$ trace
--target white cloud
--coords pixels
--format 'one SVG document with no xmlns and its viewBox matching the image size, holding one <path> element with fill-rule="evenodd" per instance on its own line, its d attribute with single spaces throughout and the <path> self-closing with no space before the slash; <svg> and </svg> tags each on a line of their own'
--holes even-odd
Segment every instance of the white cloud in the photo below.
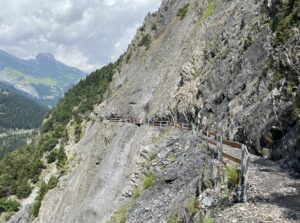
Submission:
<svg viewBox="0 0 300 223">
<path fill-rule="evenodd" d="M 0 15 L 0 49 L 24 58 L 34 57 L 38 52 L 51 52 L 59 59 L 65 63 L 79 68 L 86 71 L 91 71 L 100 66 L 118 58 L 126 49 L 135 32 L 137 27 L 142 23 L 144 17 L 148 11 L 155 11 L 162 0 L 84 0 L 13 0 L 1 0 Z"/>
</svg>

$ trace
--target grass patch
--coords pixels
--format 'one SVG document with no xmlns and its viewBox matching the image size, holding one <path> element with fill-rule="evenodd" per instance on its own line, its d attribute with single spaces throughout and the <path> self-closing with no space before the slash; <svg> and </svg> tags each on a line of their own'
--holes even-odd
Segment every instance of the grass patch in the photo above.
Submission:
<svg viewBox="0 0 300 223">
<path fill-rule="evenodd" d="M 132 193 L 132 197 L 135 199 L 137 199 L 141 194 L 141 188 L 140 187 L 136 187 L 133 191 Z"/>
<path fill-rule="evenodd" d="M 206 9 L 203 14 L 203 19 L 205 20 L 215 12 L 215 7 L 210 5 L 206 8 Z"/>
<path fill-rule="evenodd" d="M 216 0 L 208 0 L 208 4 L 204 10 L 200 19 L 200 22 L 204 22 L 207 18 L 215 13 L 215 4 L 214 4 Z"/>
<path fill-rule="evenodd" d="M 174 153 L 170 154 L 167 158 L 167 160 L 171 163 L 175 162 L 177 159 L 176 155 L 177 154 Z"/>
<path fill-rule="evenodd" d="M 6 68 L 6 70 L 9 76 L 12 77 L 17 78 L 19 80 L 25 80 L 29 82 L 29 83 L 36 84 L 36 85 L 41 84 L 49 86 L 57 86 L 57 82 L 55 80 L 48 78 L 36 78 L 32 76 L 30 76 L 15 70 L 14 69 Z"/>
<path fill-rule="evenodd" d="M 197 199 L 194 200 L 188 203 L 186 207 L 189 212 L 193 215 L 194 215 L 198 212 L 199 202 Z"/>
<path fill-rule="evenodd" d="M 229 53 L 230 53 L 230 49 L 228 47 L 224 47 L 221 51 L 219 56 L 218 57 L 222 60 L 226 59 Z"/>
<path fill-rule="evenodd" d="M 180 221 L 176 218 L 178 217 L 173 216 L 169 216 L 167 219 L 167 223 L 180 223 Z"/>
<path fill-rule="evenodd" d="M 176 15 L 179 17 L 180 17 L 181 20 L 185 17 L 188 11 L 189 5 L 191 4 L 186 4 L 178 10 Z"/>
<path fill-rule="evenodd" d="M 149 156 L 150 161 L 152 161 L 156 159 L 157 157 L 157 153 L 155 152 L 151 152 Z"/>
<path fill-rule="evenodd" d="M 228 186 L 231 190 L 232 189 L 239 183 L 240 172 L 236 167 L 232 165 L 227 165 L 225 171 L 225 175 L 228 180 Z"/>
<path fill-rule="evenodd" d="M 146 189 L 150 188 L 155 183 L 156 177 L 154 173 L 150 173 L 150 174 L 144 177 L 142 181 L 143 187 Z"/>
<path fill-rule="evenodd" d="M 130 213 L 134 204 L 132 200 L 130 200 L 125 204 L 124 204 L 115 210 L 111 217 L 111 219 L 106 223 L 126 223 L 128 219 Z"/>
<path fill-rule="evenodd" d="M 194 77 L 196 78 L 200 76 L 201 74 L 199 70 L 196 70 L 193 74 Z"/>
<path fill-rule="evenodd" d="M 203 220 L 202 223 L 214 223 L 214 219 L 209 216 L 206 215 Z"/>
<path fill-rule="evenodd" d="M 128 209 L 127 205 L 123 205 L 123 206 L 117 209 L 112 216 L 111 220 L 113 220 L 110 222 L 119 223 L 125 223 L 127 221 L 129 213 L 129 209 Z"/>
<path fill-rule="evenodd" d="M 160 132 L 158 136 L 154 138 L 153 142 L 156 144 L 158 144 L 167 139 L 171 136 L 171 129 L 162 128 L 161 130 L 160 128 Z"/>
</svg>

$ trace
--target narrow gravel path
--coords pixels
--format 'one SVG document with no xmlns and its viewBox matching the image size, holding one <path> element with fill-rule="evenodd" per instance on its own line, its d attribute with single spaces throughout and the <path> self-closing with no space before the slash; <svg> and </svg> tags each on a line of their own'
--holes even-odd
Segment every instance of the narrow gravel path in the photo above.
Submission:
<svg viewBox="0 0 300 223">
<path fill-rule="evenodd" d="M 247 223 L 266 222 L 274 222 L 278 223 L 285 222 L 291 222 L 293 223 L 300 222 L 300 179 L 293 176 L 279 167 L 275 162 L 261 158 L 252 156 L 249 170 L 249 202 L 237 204 L 230 208 L 225 210 L 218 215 L 215 222 L 243 222 Z"/>
</svg>

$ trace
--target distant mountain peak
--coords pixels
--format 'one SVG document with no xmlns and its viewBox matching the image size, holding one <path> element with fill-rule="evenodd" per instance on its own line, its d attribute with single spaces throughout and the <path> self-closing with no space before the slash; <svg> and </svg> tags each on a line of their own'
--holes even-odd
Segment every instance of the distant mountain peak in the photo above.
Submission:
<svg viewBox="0 0 300 223">
<path fill-rule="evenodd" d="M 21 59 L 0 50 L 0 82 L 12 85 L 14 88 L 23 92 L 28 96 L 40 103 L 47 106 L 53 106 L 64 94 L 69 88 L 75 84 L 82 78 L 86 76 L 86 74 L 78 69 L 67 65 L 55 59 L 55 57 L 50 53 L 39 53 L 35 58 L 29 59 Z"/>
<path fill-rule="evenodd" d="M 41 61 L 50 61 L 48 62 L 56 61 L 55 57 L 50 53 L 40 53 L 36 56 L 36 60 Z"/>
</svg>

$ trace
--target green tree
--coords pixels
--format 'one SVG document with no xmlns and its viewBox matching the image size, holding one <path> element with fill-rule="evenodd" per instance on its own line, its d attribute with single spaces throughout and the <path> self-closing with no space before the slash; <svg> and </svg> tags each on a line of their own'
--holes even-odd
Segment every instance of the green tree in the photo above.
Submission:
<svg viewBox="0 0 300 223">
<path fill-rule="evenodd" d="M 8 174 L 4 174 L 0 175 L 0 197 L 4 197 L 9 195 L 11 191 L 13 183 L 14 183 L 12 176 Z"/>
<path fill-rule="evenodd" d="M 180 17 L 181 20 L 185 17 L 187 12 L 188 12 L 189 4 L 185 4 L 184 6 L 180 8 L 177 12 L 177 16 Z"/>
<path fill-rule="evenodd" d="M 144 35 L 138 45 L 141 46 L 145 46 L 147 50 L 148 49 L 150 48 L 151 40 L 151 35 L 149 34 L 145 34 L 147 35 Z"/>
<path fill-rule="evenodd" d="M 48 189 L 47 184 L 43 181 L 41 184 L 40 189 L 36 198 L 33 206 L 31 210 L 31 215 L 35 217 L 37 217 L 41 206 L 41 203 L 45 195 L 48 191 Z"/>
<path fill-rule="evenodd" d="M 65 153 L 63 145 L 62 147 L 61 145 L 57 153 L 57 158 L 58 162 L 57 160 L 57 165 L 59 168 L 63 168 L 67 159 L 67 157 Z"/>
<path fill-rule="evenodd" d="M 43 135 L 40 146 L 40 149 L 45 152 L 47 151 L 51 151 L 57 144 L 58 142 L 57 138 L 54 137 L 53 133 L 48 133 L 44 135 Z"/>
<path fill-rule="evenodd" d="M 22 181 L 24 182 L 21 182 L 17 188 L 16 194 L 18 198 L 27 198 L 31 193 L 32 188 L 30 186 L 28 182 Z"/>
<path fill-rule="evenodd" d="M 75 133 L 74 131 L 75 135 L 74 133 L 75 137 L 75 143 L 79 142 L 81 138 L 82 128 L 81 129 L 81 124 L 76 124 L 75 129 Z"/>
<path fill-rule="evenodd" d="M 55 162 L 57 158 L 57 150 L 52 150 L 47 158 L 47 163 L 50 163 L 48 164 Z"/>
</svg>

